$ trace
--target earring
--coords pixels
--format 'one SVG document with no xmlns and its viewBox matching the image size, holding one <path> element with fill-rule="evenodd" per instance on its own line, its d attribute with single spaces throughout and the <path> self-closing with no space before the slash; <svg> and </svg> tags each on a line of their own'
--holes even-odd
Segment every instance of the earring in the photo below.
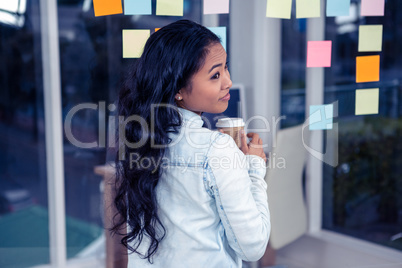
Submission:
<svg viewBox="0 0 402 268">
<path fill-rule="evenodd" d="M 179 95 L 177 98 L 177 100 L 181 100 L 182 99 Z"/>
</svg>

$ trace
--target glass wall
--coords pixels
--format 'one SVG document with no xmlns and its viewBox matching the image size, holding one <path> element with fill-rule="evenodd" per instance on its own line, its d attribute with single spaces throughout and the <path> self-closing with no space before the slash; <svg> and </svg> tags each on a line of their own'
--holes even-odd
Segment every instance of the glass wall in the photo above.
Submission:
<svg viewBox="0 0 402 268">
<path fill-rule="evenodd" d="M 281 127 L 285 128 L 304 123 L 305 117 L 305 102 L 306 60 L 306 19 L 292 19 L 290 20 L 281 20 L 282 29 L 281 68 L 281 82 L 282 86 L 281 91 L 281 114 L 287 117 L 281 121 Z M 296 17 L 296 12 L 295 3 L 293 3 L 292 13 L 292 17 Z"/>
<path fill-rule="evenodd" d="M 105 251 L 104 240 L 104 212 L 111 204 L 104 204 L 103 191 L 108 187 L 103 180 L 102 167 L 108 166 L 109 162 L 114 160 L 114 140 L 110 138 L 112 133 L 108 128 L 109 122 L 114 115 L 114 104 L 117 99 L 121 80 L 127 67 L 137 59 L 123 58 L 122 47 L 122 29 L 151 29 L 151 34 L 158 28 L 180 19 L 190 19 L 199 23 L 203 23 L 202 10 L 202 1 L 184 1 L 184 17 L 156 16 L 156 0 L 152 2 L 152 15 L 124 15 L 124 14 L 95 17 L 93 8 L 92 1 L 63 0 L 58 2 L 59 32 L 63 121 L 65 122 L 64 150 L 67 240 L 67 258 L 73 258 L 94 257 L 103 259 Z M 218 16 L 218 23 L 224 23 L 228 22 L 228 15 Z M 69 227 L 69 222 L 79 231 L 80 235 L 75 235 Z M 72 136 L 67 134 L 67 127 L 71 132 Z"/>
<path fill-rule="evenodd" d="M 336 155 L 336 152 L 325 150 L 337 150 L 339 164 L 335 167 L 323 163 L 323 192 L 322 228 L 390 247 L 396 249 L 402 250 L 402 166 L 402 84 L 402 19 L 398 15 L 402 10 L 402 2 L 394 0 L 385 1 L 385 16 L 360 17 L 360 0 L 351 0 L 350 17 L 325 17 L 325 40 L 332 40 L 332 66 L 325 69 L 324 104 L 329 104 L 338 101 L 337 117 L 333 120 L 338 126 L 338 147 L 334 140 L 324 141 L 324 152 L 329 155 Z M 284 128 L 303 123 L 305 119 L 305 95 L 306 45 L 306 19 L 295 19 L 295 2 L 293 4 L 291 20 L 282 20 L 282 66 L 281 115 L 285 115 L 286 119 L 281 121 L 281 127 Z M 383 25 L 382 52 L 358 52 L 359 25 Z M 380 82 L 356 83 L 356 56 L 380 55 Z M 355 115 L 356 89 L 379 88 L 379 114 Z"/>
<path fill-rule="evenodd" d="M 184 17 L 156 16 L 156 0 L 152 1 L 152 15 L 115 15 L 95 17 L 92 0 L 57 0 L 61 80 L 62 114 L 65 125 L 63 142 L 65 179 L 66 243 L 67 259 L 86 258 L 105 259 L 104 216 L 105 209 L 103 195 L 105 185 L 102 174 L 95 170 L 114 160 L 113 149 L 109 141 L 108 122 L 114 113 L 113 105 L 118 97 L 119 84 L 126 68 L 137 59 L 122 59 L 122 29 L 150 29 L 152 33 L 158 28 L 179 19 L 189 19 L 203 24 L 202 1 L 184 0 Z M 0 149 L 2 153 L 0 158 L 0 267 L 25 267 L 49 263 L 49 239 L 47 182 L 46 165 L 44 107 L 41 43 L 41 33 L 39 0 L 0 1 Z M 207 18 L 213 25 L 205 26 L 228 26 L 228 14 Z M 67 127 L 71 135 L 66 132 Z"/>
<path fill-rule="evenodd" d="M 360 1 L 352 1 L 350 16 L 346 17 L 326 18 L 326 40 L 333 40 L 332 67 L 325 70 L 325 103 L 339 102 L 338 118 L 334 118 L 339 128 L 339 165 L 334 168 L 324 164 L 323 215 L 323 228 L 380 244 L 397 249 L 402 250 L 402 139 L 402 58 L 402 20 L 400 14 L 402 10 L 402 1 L 386 1 L 385 8 L 385 15 L 381 17 L 360 17 Z M 381 52 L 358 52 L 359 25 L 383 25 L 383 43 Z M 356 83 L 356 56 L 366 56 L 369 55 L 380 55 L 380 82 Z M 355 115 L 356 89 L 379 88 L 379 114 Z"/>
<path fill-rule="evenodd" d="M 324 167 L 323 228 L 396 248 L 402 249 L 401 233 L 402 220 L 401 139 L 402 57 L 402 22 L 398 14 L 402 9 L 401 1 L 386 1 L 385 17 L 360 17 L 358 13 L 360 1 L 352 1 L 351 17 L 345 18 L 326 18 L 326 39 L 333 41 L 332 67 L 325 70 L 325 103 L 339 101 L 339 116 L 334 120 L 339 126 L 339 165 L 335 168 L 328 166 Z M 114 110 L 111 104 L 115 103 L 124 69 L 136 59 L 122 59 L 122 29 L 155 29 L 182 18 L 199 22 L 214 21 L 211 26 L 226 26 L 229 35 L 229 15 L 202 16 L 202 1 L 184 0 L 184 17 L 159 16 L 119 15 L 95 17 L 91 0 L 58 0 L 58 5 L 62 109 L 63 123 L 71 119 L 70 129 L 76 143 L 64 133 L 64 152 L 67 258 L 104 258 L 105 250 L 104 206 L 103 193 L 105 186 L 102 176 L 95 169 L 114 159 L 108 132 L 108 124 Z M 41 41 L 42 34 L 40 28 L 39 0 L 16 0 L 0 2 L 0 235 L 0 267 L 24 267 L 49 263 L 49 241 L 47 184 L 46 167 Z M 281 122 L 283 128 L 303 123 L 305 118 L 306 20 L 302 19 L 282 20 L 282 85 L 281 114 L 287 117 Z M 383 45 L 381 56 L 381 82 L 362 84 L 355 84 L 355 57 L 371 53 L 357 53 L 358 25 L 384 24 Z M 379 115 L 355 116 L 355 89 L 378 87 L 380 91 Z M 156 0 L 152 0 L 152 8 L 155 15 Z M 231 49 L 228 36 L 227 48 Z"/>
<path fill-rule="evenodd" d="M 41 50 L 41 38 L 38 0 L 26 1 L 0 1 L 0 153 L 0 267 L 25 267 L 49 263 L 48 205 L 47 191 L 44 109 Z"/>
</svg>

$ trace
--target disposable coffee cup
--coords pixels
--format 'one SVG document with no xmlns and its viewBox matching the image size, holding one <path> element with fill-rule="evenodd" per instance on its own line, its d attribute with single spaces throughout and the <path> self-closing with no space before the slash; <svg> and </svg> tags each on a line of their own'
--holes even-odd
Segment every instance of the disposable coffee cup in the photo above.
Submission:
<svg viewBox="0 0 402 268">
<path fill-rule="evenodd" d="M 232 137 L 236 143 L 239 148 L 241 147 L 241 139 L 240 130 L 244 130 L 245 123 L 244 122 L 242 118 L 220 118 L 216 124 L 217 129 L 222 131 Z"/>
</svg>

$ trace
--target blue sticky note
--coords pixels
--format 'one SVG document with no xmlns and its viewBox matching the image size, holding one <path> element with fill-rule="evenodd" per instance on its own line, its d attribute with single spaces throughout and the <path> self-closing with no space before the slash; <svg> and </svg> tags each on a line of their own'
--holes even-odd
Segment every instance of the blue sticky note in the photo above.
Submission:
<svg viewBox="0 0 402 268">
<path fill-rule="evenodd" d="M 351 0 L 327 0 L 326 11 L 326 13 L 328 17 L 339 16 L 349 16 L 350 6 Z"/>
<path fill-rule="evenodd" d="M 214 33 L 221 39 L 221 43 L 225 50 L 226 50 L 226 27 L 208 27 L 208 29 L 212 31 Z"/>
<path fill-rule="evenodd" d="M 317 130 L 332 129 L 333 127 L 333 104 L 328 104 L 330 105 L 314 105 L 310 106 L 309 128 L 311 130 Z"/>
<path fill-rule="evenodd" d="M 152 13 L 152 0 L 124 0 L 124 14 L 127 15 L 151 15 Z"/>
</svg>

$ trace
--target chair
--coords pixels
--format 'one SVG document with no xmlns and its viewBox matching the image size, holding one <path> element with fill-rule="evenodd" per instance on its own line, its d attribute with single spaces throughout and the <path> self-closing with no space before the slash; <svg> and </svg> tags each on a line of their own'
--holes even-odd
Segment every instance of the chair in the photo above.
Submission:
<svg viewBox="0 0 402 268">
<path fill-rule="evenodd" d="M 304 146 L 302 133 L 303 129 L 301 125 L 278 131 L 276 145 L 273 149 L 272 158 L 270 161 L 275 160 L 277 166 L 272 166 L 267 170 L 266 181 L 268 186 L 267 191 L 269 206 L 271 217 L 271 231 L 270 244 L 272 248 L 278 249 L 292 242 L 304 234 L 307 230 L 307 210 L 304 197 L 302 180 L 304 167 L 306 160 L 307 152 Z M 278 165 L 280 159 L 286 165 Z M 306 134 L 309 135 L 307 130 L 304 139 L 307 140 Z"/>
<path fill-rule="evenodd" d="M 106 164 L 103 166 L 96 166 L 94 169 L 95 174 L 99 175 L 103 177 L 100 188 L 103 190 L 103 197 L 104 201 L 103 214 L 105 231 L 106 245 L 106 268 L 114 268 L 127 267 L 127 249 L 121 244 L 120 239 L 123 238 L 119 235 L 111 233 L 110 229 L 113 225 L 113 219 L 117 212 L 116 208 L 113 206 L 115 187 L 115 167 L 110 164 Z"/>
<path fill-rule="evenodd" d="M 309 132 L 307 130 L 302 136 L 303 125 L 292 127 L 277 131 L 277 138 L 270 156 L 270 161 L 265 179 L 268 185 L 267 190 L 268 200 L 271 218 L 271 233 L 268 247 L 260 262 L 264 265 L 271 265 L 275 264 L 275 251 L 291 243 L 307 232 L 307 210 L 304 197 L 302 180 L 303 176 L 303 171 L 307 156 L 307 152 L 304 147 L 303 138 L 307 141 Z"/>
</svg>

